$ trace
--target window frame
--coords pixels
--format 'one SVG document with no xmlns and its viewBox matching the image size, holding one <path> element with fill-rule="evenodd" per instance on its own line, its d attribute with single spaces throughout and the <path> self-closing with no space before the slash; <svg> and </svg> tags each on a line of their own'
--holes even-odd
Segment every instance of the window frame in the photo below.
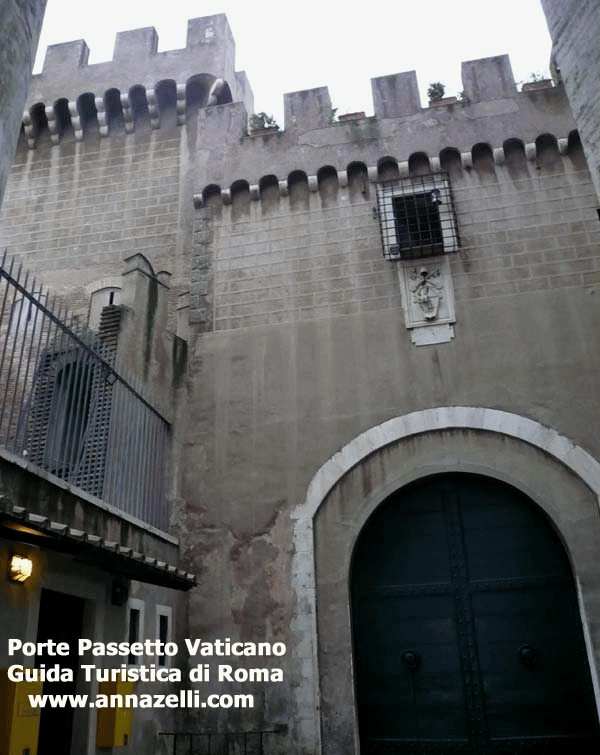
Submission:
<svg viewBox="0 0 600 755">
<path fill-rule="evenodd" d="M 161 617 L 167 617 L 167 634 L 165 643 L 169 643 L 172 642 L 173 632 L 173 621 L 172 619 L 173 611 L 172 607 L 160 604 L 156 604 L 155 623 L 155 638 L 160 641 L 160 621 Z M 168 668 L 171 666 L 171 657 L 165 654 L 158 657 L 157 667 Z"/>
<path fill-rule="evenodd" d="M 458 251 L 460 244 L 454 202 L 448 173 L 439 172 L 377 183 L 377 207 L 384 257 L 391 260 L 404 260 L 415 261 L 428 259 Z M 400 218 L 397 208 L 399 199 L 418 196 L 439 191 L 440 202 L 435 205 L 441 236 L 441 251 L 438 244 L 425 243 L 420 245 L 415 245 L 411 237 L 409 246 L 402 246 L 399 240 L 398 228 L 405 218 Z M 410 238 L 410 228 L 406 229 Z"/>
<path fill-rule="evenodd" d="M 125 637 L 125 641 L 131 644 L 135 642 L 144 642 L 145 614 L 145 601 L 135 598 L 129 598 L 127 604 L 127 615 Z M 131 611 L 136 609 L 139 613 L 138 628 L 138 637 L 135 639 L 130 639 L 130 631 Z M 129 653 L 127 660 L 127 665 L 132 666 L 138 666 L 143 664 L 143 656 L 133 656 Z"/>
</svg>

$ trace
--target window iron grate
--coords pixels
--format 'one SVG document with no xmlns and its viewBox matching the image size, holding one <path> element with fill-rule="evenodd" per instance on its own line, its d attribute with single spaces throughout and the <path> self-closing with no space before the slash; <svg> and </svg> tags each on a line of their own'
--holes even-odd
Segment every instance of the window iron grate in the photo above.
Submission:
<svg viewBox="0 0 600 755">
<path fill-rule="evenodd" d="M 455 252 L 460 246 L 455 207 L 448 175 L 444 173 L 436 173 L 377 183 L 377 212 L 380 224 L 384 257 L 391 260 L 415 260 Z"/>
</svg>

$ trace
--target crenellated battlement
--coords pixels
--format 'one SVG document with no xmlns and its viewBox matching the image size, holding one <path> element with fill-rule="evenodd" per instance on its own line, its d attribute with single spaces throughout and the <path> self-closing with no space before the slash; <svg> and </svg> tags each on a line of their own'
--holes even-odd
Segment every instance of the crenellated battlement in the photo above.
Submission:
<svg viewBox="0 0 600 755">
<path fill-rule="evenodd" d="M 152 26 L 117 33 L 112 61 L 88 65 L 89 49 L 84 39 L 48 46 L 42 72 L 32 77 L 28 99 L 29 108 L 38 101 L 51 103 L 60 98 L 76 99 L 83 91 L 99 91 L 113 87 L 126 91 L 136 83 L 150 89 L 160 79 L 174 79 L 182 82 L 202 71 L 210 71 L 231 83 L 233 97 L 237 100 L 238 91 L 235 87 L 235 43 L 226 16 L 221 14 L 188 20 L 186 47 L 182 49 L 157 52 L 158 34 Z"/>
<path fill-rule="evenodd" d="M 253 95 L 244 72 L 235 72 L 235 44 L 226 16 L 220 14 L 189 20 L 185 49 L 157 52 L 158 36 L 153 26 L 117 33 L 112 61 L 88 65 L 89 49 L 84 39 L 48 46 L 42 72 L 32 77 L 23 120 L 29 146 L 34 147 L 38 133 L 48 127 L 53 143 L 58 143 L 62 132 L 72 126 L 76 139 L 82 139 L 86 123 L 97 118 L 101 135 L 108 135 L 111 120 L 122 119 L 126 131 L 134 131 L 136 120 L 148 114 L 152 128 L 160 127 L 160 110 L 175 107 L 180 125 L 184 122 L 186 109 L 191 106 L 202 107 L 241 101 L 250 112 L 253 108 Z"/>
<path fill-rule="evenodd" d="M 165 124 L 183 126 L 191 110 L 208 109 L 216 105 L 236 105 L 235 114 L 225 119 L 231 121 L 226 138 L 238 139 L 247 133 L 247 117 L 254 109 L 252 91 L 244 72 L 235 72 L 235 43 L 225 14 L 189 20 L 185 49 L 157 52 L 158 36 L 153 26 L 117 33 L 112 61 L 89 65 L 89 48 L 83 39 L 50 46 L 47 51 L 42 73 L 33 77 L 23 123 L 28 146 L 33 149 L 46 129 L 55 145 L 71 131 L 76 140 L 82 140 L 87 132 L 107 136 L 113 131 L 124 130 L 127 134 L 144 127 L 159 128 Z M 532 99 L 555 96 L 554 87 L 546 92 L 518 93 L 509 58 L 503 55 L 462 63 L 463 98 L 459 101 L 454 98 L 430 104 L 435 110 L 435 116 L 425 116 L 429 109 L 423 109 L 415 70 L 374 78 L 371 82 L 375 124 L 391 119 L 421 117 L 423 127 L 433 124 L 445 127 L 451 121 L 460 125 L 480 117 L 516 112 L 521 106 L 503 106 L 500 102 L 527 97 Z M 374 127 L 373 119 L 352 113 L 334 123 L 334 110 L 327 86 L 284 94 L 284 130 L 293 140 L 308 132 L 346 123 L 356 138 L 367 138 Z M 552 113 L 564 107 L 550 104 L 544 111 Z"/>
</svg>

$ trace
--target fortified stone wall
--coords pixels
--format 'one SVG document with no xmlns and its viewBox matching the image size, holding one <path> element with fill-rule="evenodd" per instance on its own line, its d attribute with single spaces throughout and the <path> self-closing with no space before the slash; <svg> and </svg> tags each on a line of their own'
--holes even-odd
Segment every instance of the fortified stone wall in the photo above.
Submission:
<svg viewBox="0 0 600 755">
<path fill-rule="evenodd" d="M 294 571 L 294 518 L 315 473 L 337 451 L 365 431 L 391 419 L 431 407 L 470 406 L 502 409 L 554 428 L 597 455 L 600 451 L 590 418 L 598 417 L 596 337 L 599 321 L 596 299 L 600 282 L 594 189 L 562 87 L 517 93 L 506 57 L 464 64 L 463 75 L 470 101 L 419 109 L 414 73 L 373 81 L 375 116 L 329 124 L 331 105 L 326 88 L 287 95 L 285 131 L 230 140 L 229 149 L 215 148 L 208 162 L 207 184 L 194 184 L 195 213 L 190 305 L 192 357 L 183 492 L 193 524 L 183 536 L 184 546 L 203 578 L 190 603 L 191 628 L 206 636 L 283 637 L 289 648 L 285 669 L 292 685 L 268 689 L 265 705 L 269 722 L 288 723 L 298 752 L 309 752 L 318 734 L 314 719 L 305 716 L 315 683 L 336 687 L 336 679 L 314 678 L 314 658 L 317 652 L 326 676 L 333 645 L 316 646 L 308 608 L 289 593 L 289 583 L 304 584 L 309 576 Z M 461 250 L 448 257 L 456 307 L 454 335 L 450 342 L 416 347 L 407 329 L 397 263 L 383 258 L 375 192 L 378 181 L 442 171 L 450 174 Z M 343 738 L 335 722 L 352 718 L 332 706 L 321 714 L 322 732 L 332 732 L 323 752 L 349 752 L 353 735 L 347 727 Z M 226 110 L 201 113 L 202 144 L 212 144 Z M 320 628 L 334 643 L 336 630 L 324 606 Z M 342 506 L 353 512 L 360 502 L 342 497 Z"/>
<path fill-rule="evenodd" d="M 195 164 L 196 124 L 198 109 L 238 100 L 251 112 L 253 95 L 243 72 L 234 72 L 235 45 L 225 16 L 219 15 L 189 21 L 186 49 L 157 53 L 157 33 L 151 28 L 118 33 L 112 62 L 87 65 L 88 49 L 83 40 L 49 47 L 42 73 L 32 78 L 23 126 L 0 223 L 0 244 L 37 271 L 52 290 L 66 295 L 71 308 L 87 316 L 90 293 L 101 281 L 119 274 L 121 260 L 137 252 L 146 256 L 157 269 L 167 269 L 173 274 L 174 294 L 180 293 L 186 267 L 183 251 L 190 238 L 191 188 L 187 187 L 188 165 Z M 171 304 L 171 323 L 176 308 Z"/>
<path fill-rule="evenodd" d="M 597 387 L 600 272 L 595 192 L 562 87 L 517 93 L 507 56 L 462 64 L 466 100 L 421 109 L 414 71 L 373 80 L 374 116 L 355 115 L 331 124 L 332 108 L 326 87 L 285 95 L 285 130 L 275 133 L 247 134 L 248 99 L 211 105 L 213 80 L 198 96 L 190 86 L 184 99 L 146 96 L 147 112 L 119 95 L 120 112 L 107 88 L 103 108 L 64 89 L 71 121 L 61 120 L 65 107 L 52 104 L 47 130 L 33 105 L 17 158 L 1 226 L 1 240 L 85 312 L 91 285 L 115 274 L 123 257 L 141 251 L 155 268 L 173 271 L 172 294 L 190 291 L 179 307 L 180 332 L 188 334 L 190 359 L 181 456 L 177 458 L 182 504 L 180 535 L 189 571 L 199 575 L 199 585 L 189 597 L 189 633 L 196 638 L 286 642 L 287 656 L 258 664 L 283 666 L 285 682 L 255 686 L 256 709 L 190 716 L 188 727 L 289 728 L 283 752 L 318 753 L 319 732 L 336 730 L 334 709 L 326 708 L 320 723 L 314 701 L 319 697 L 314 658 L 330 651 L 315 644 L 314 616 L 290 587 L 293 580 L 311 590 L 309 573 L 298 572 L 293 534 L 295 511 L 305 499 L 310 481 L 330 457 L 360 434 L 392 418 L 434 407 L 461 406 L 500 409 L 555 429 L 597 456 L 600 449 L 594 429 L 600 419 Z M 443 171 L 449 175 L 460 243 L 457 253 L 421 262 L 425 266 L 447 265 L 456 311 L 452 338 L 418 346 L 406 325 L 399 270 L 412 265 L 384 259 L 376 195 L 378 181 L 420 177 Z M 225 62 L 202 67 L 218 79 L 233 81 Z M 63 95 L 56 89 L 46 99 L 40 85 L 32 101 L 48 103 Z M 124 91 L 142 79 L 102 83 Z M 360 505 L 340 492 L 340 509 Z M 241 691 L 210 683 L 205 692 Z M 76 79 L 80 93 L 94 88 Z M 326 609 L 319 618 L 321 628 L 329 622 Z M 137 32 L 151 46 L 152 34 Z"/>
</svg>

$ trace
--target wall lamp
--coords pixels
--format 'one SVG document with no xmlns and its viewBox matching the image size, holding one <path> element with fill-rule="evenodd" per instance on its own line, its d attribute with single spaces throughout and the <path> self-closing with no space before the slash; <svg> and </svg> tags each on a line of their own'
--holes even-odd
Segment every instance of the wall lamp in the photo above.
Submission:
<svg viewBox="0 0 600 755">
<path fill-rule="evenodd" d="M 24 556 L 14 555 L 10 558 L 9 567 L 9 578 L 11 581 L 24 582 L 31 576 L 33 569 L 33 565 L 32 560 Z"/>
</svg>

